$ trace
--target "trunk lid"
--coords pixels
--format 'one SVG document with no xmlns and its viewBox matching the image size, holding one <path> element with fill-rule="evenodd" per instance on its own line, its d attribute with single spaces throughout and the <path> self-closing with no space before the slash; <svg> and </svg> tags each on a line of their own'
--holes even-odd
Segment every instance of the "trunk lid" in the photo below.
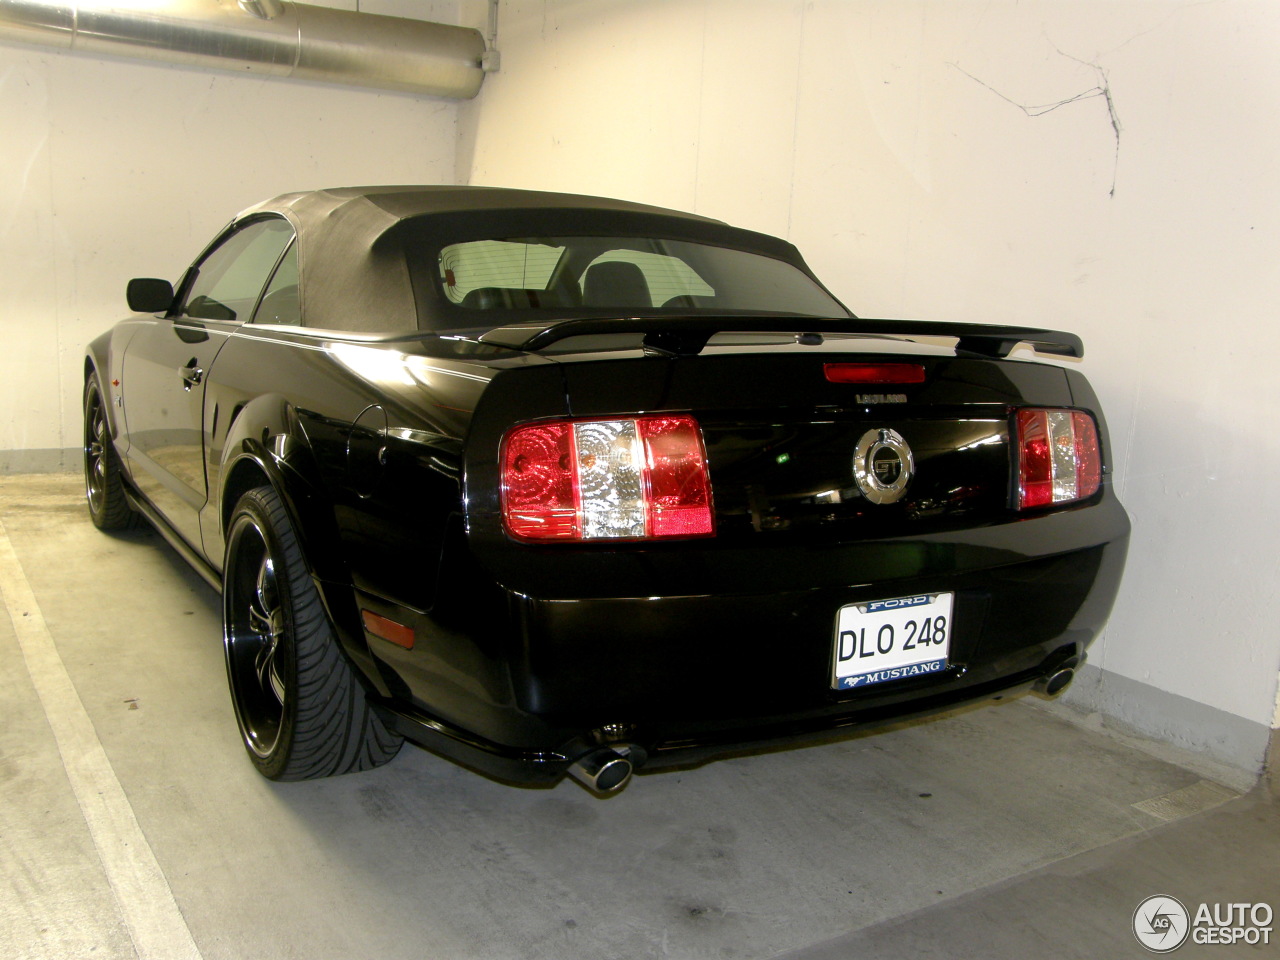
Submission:
<svg viewBox="0 0 1280 960">
<path fill-rule="evenodd" d="M 1021 405 L 1071 406 L 1071 391 L 1063 370 L 1051 365 L 958 356 L 948 349 L 876 338 L 828 338 L 819 345 L 724 334 L 696 356 L 656 357 L 633 350 L 552 355 L 563 364 L 569 415 L 584 418 L 668 411 L 691 412 L 703 429 L 714 501 L 718 541 L 733 542 L 766 536 L 838 541 L 907 535 L 995 522 L 1010 515 L 1013 472 L 1009 442 L 1012 409 Z M 835 362 L 905 362 L 924 367 L 924 382 L 877 384 L 831 383 L 823 365 Z"/>
</svg>

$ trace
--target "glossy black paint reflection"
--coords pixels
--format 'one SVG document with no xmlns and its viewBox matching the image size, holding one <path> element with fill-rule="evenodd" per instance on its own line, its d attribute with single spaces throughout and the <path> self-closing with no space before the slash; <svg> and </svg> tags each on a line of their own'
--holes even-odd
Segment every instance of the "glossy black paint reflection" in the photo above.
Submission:
<svg viewBox="0 0 1280 960">
<path fill-rule="evenodd" d="M 545 350 L 522 349 L 481 338 L 509 318 L 494 315 L 491 327 L 430 334 L 356 334 L 316 328 L 149 316 L 128 318 L 90 344 L 85 371 L 102 385 L 104 412 L 132 497 L 207 577 L 219 577 L 230 516 L 242 492 L 270 484 L 287 508 L 328 616 L 375 704 L 402 733 L 445 755 L 503 779 L 535 781 L 558 778 L 572 760 L 612 737 L 625 737 L 651 765 L 678 764 L 756 745 L 811 741 L 967 702 L 1019 692 L 1066 660 L 1081 661 L 1115 601 L 1130 528 L 1107 477 L 1095 498 L 1065 508 L 1019 514 L 1012 502 L 1011 424 L 1019 406 L 1080 407 L 1098 416 L 1105 466 L 1112 458 L 1097 398 L 1079 371 L 1026 360 L 978 357 L 965 349 L 838 332 L 804 338 L 779 319 L 781 331 L 718 332 L 693 352 L 656 350 L 635 328 L 551 337 Z M 551 418 L 613 417 L 666 411 L 692 413 L 703 429 L 715 506 L 715 537 L 665 542 L 518 544 L 504 533 L 500 511 L 499 452 L 504 434 L 516 424 Z M 940 591 L 955 592 L 952 662 L 943 673 L 841 694 L 830 684 L 836 613 L 844 604 Z M 860 436 L 883 428 L 899 434 L 913 451 L 915 471 L 900 501 L 875 505 L 859 493 L 852 458 Z M 824 362 L 905 360 L 924 366 L 924 383 L 868 386 L 828 382 Z M 413 628 L 411 649 L 365 632 L 361 610 Z M 500 210 L 469 222 L 457 192 L 446 192 L 449 224 L 483 237 L 485 221 L 506 222 Z M 682 217 L 674 234 L 713 241 L 729 227 Z M 324 228 L 282 204 L 304 241 Z M 420 252 L 440 240 L 418 232 L 406 247 Z M 791 258 L 790 246 L 763 246 Z"/>
</svg>

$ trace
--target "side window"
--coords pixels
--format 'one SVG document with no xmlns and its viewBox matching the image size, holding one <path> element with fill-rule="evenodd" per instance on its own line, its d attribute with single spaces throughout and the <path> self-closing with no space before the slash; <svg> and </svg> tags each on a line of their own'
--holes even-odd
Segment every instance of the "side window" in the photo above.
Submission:
<svg viewBox="0 0 1280 960">
<path fill-rule="evenodd" d="M 247 320 L 270 274 L 293 235 L 292 227 L 284 219 L 272 218 L 253 222 L 230 235 L 197 266 L 195 278 L 190 284 L 179 314 L 186 317 L 224 321 Z"/>
<path fill-rule="evenodd" d="M 301 319 L 298 286 L 298 261 L 296 242 L 290 244 L 281 260 L 253 317 L 253 323 L 264 324 L 300 325 Z"/>
</svg>

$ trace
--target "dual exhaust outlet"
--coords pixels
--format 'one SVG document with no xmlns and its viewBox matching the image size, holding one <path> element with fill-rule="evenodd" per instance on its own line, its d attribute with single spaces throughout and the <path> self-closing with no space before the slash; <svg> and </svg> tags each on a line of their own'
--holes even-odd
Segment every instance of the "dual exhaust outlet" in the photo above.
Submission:
<svg viewBox="0 0 1280 960">
<path fill-rule="evenodd" d="M 635 765 L 631 756 L 633 748 L 630 744 L 615 744 L 595 749 L 581 757 L 568 768 L 569 775 L 594 793 L 605 795 L 616 793 L 625 787 L 634 773 Z M 1037 679 L 1030 690 L 1036 696 L 1050 700 L 1059 697 L 1075 678 L 1075 664 L 1070 662 Z"/>
</svg>

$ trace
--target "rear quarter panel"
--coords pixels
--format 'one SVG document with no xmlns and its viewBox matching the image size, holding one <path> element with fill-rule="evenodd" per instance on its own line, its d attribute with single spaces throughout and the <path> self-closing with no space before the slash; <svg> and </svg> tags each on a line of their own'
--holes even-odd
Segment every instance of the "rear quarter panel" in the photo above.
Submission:
<svg viewBox="0 0 1280 960">
<path fill-rule="evenodd" d="M 205 399 L 206 467 L 214 495 L 202 521 L 205 549 L 211 564 L 222 569 L 223 532 L 238 495 L 257 482 L 270 482 L 282 492 L 330 615 L 350 655 L 381 694 L 413 698 L 397 669 L 398 647 L 369 637 L 361 623 L 361 608 L 403 621 L 409 610 L 429 624 L 414 665 L 440 692 L 434 705 L 453 716 L 476 708 L 475 687 L 494 691 L 479 701 L 510 699 L 502 654 L 496 650 L 482 650 L 488 635 L 450 629 L 460 615 L 460 598 L 475 595 L 474 577 L 458 577 L 470 559 L 464 532 L 462 451 L 473 413 L 492 380 L 510 373 L 501 366 L 458 359 L 452 350 L 434 350 L 432 343 L 368 341 L 291 330 L 246 328 L 228 341 L 211 372 Z M 563 410 L 563 386 L 553 363 L 514 361 L 516 368 L 536 368 L 529 381 L 544 383 L 542 394 Z M 466 691 L 442 678 L 459 676 L 459 664 L 468 664 Z"/>
</svg>

